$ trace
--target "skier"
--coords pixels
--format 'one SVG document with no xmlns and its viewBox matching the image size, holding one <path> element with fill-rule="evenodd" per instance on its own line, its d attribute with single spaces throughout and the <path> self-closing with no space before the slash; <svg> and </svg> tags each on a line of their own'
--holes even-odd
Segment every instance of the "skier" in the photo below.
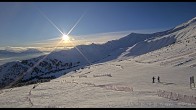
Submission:
<svg viewBox="0 0 196 110">
<path fill-rule="evenodd" d="M 153 78 L 153 82 L 151 83 L 155 83 L 155 77 L 153 76 L 152 80 Z"/>
<path fill-rule="evenodd" d="M 158 75 L 158 79 L 157 77 L 159 84 L 160 82 L 160 77 Z"/>
<path fill-rule="evenodd" d="M 36 87 L 34 84 L 33 89 Z"/>
</svg>

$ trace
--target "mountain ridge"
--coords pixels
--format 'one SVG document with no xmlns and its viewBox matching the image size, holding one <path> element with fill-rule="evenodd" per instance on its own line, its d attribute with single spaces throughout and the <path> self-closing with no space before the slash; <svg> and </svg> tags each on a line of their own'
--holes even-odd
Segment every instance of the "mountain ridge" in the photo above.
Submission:
<svg viewBox="0 0 196 110">
<path fill-rule="evenodd" d="M 16 62 L 7 63 L 0 66 L 1 79 L 0 80 L 2 87 L 4 87 L 8 85 L 16 79 L 14 78 L 20 77 L 20 83 L 25 83 L 31 81 L 38 81 L 38 80 L 50 77 L 56 78 L 61 76 L 71 71 L 79 69 L 92 64 L 98 63 L 102 63 L 108 61 L 114 60 L 125 57 L 135 57 L 146 54 L 146 53 L 150 53 L 156 50 L 159 50 L 164 47 L 167 47 L 187 38 L 191 36 L 196 36 L 195 29 L 195 16 L 194 18 L 185 23 L 184 23 L 173 28 L 165 31 L 148 34 L 132 33 L 122 38 L 115 40 L 109 41 L 103 44 L 80 45 L 73 48 L 69 50 L 62 50 L 57 52 L 53 52 L 48 55 L 45 55 L 27 60 L 20 61 Z"/>
</svg>

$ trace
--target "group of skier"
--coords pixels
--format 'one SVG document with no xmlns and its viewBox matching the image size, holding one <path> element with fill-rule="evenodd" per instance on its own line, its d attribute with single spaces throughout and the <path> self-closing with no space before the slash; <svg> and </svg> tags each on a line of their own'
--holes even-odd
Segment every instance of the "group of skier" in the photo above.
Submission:
<svg viewBox="0 0 196 110">
<path fill-rule="evenodd" d="M 152 79 L 153 79 L 152 83 L 155 83 L 155 79 L 156 79 L 153 75 Z M 160 77 L 158 75 L 157 81 L 158 79 L 158 83 L 160 83 Z"/>
</svg>

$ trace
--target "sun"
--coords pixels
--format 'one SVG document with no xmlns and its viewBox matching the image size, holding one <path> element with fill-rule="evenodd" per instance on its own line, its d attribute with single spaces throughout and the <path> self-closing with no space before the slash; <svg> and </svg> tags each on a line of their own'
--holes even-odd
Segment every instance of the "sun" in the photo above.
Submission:
<svg viewBox="0 0 196 110">
<path fill-rule="evenodd" d="M 68 35 L 63 34 L 62 39 L 64 41 L 69 41 L 70 39 Z"/>
</svg>

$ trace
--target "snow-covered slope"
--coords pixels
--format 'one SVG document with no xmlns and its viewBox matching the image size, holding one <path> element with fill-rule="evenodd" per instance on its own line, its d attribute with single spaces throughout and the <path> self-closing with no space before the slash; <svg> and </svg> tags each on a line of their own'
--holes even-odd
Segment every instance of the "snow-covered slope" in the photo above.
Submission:
<svg viewBox="0 0 196 110">
<path fill-rule="evenodd" d="M 52 52 L 51 54 L 31 59 L 18 62 L 14 62 L 5 64 L 0 67 L 0 73 L 1 77 L 0 82 L 2 86 L 8 85 L 15 80 L 14 78 L 19 78 L 16 80 L 20 80 L 21 83 L 32 81 L 36 81 L 41 79 L 50 78 L 55 78 L 65 74 L 71 71 L 76 70 L 85 66 L 95 63 L 102 63 L 107 61 L 116 60 L 121 60 L 129 58 L 135 57 L 135 61 L 142 63 L 149 62 L 157 62 L 161 60 L 169 59 L 171 57 L 175 57 L 175 55 L 179 55 L 181 51 L 189 52 L 194 51 L 195 47 L 195 40 L 196 30 L 195 17 L 187 22 L 172 29 L 161 32 L 154 33 L 150 34 L 146 34 L 132 33 L 120 39 L 110 41 L 104 44 L 79 45 L 72 49 L 68 50 L 64 50 L 56 52 Z M 193 66 L 195 65 L 194 56 L 193 52 L 193 58 L 188 58 L 183 59 L 184 62 L 188 62 L 192 61 L 194 62 L 190 64 Z M 157 52 L 163 56 L 160 57 L 154 57 Z M 166 51 L 171 50 L 177 50 L 174 52 L 170 51 L 169 53 Z M 177 48 L 171 49 L 174 45 Z M 18 70 L 18 67 L 20 67 L 19 71 L 16 72 L 15 70 Z M 166 61 L 161 63 L 167 63 Z M 189 50 L 187 47 L 190 47 Z M 20 76 L 21 78 L 16 77 Z M 187 51 L 184 50 L 188 49 Z M 177 64 L 180 65 L 181 63 Z"/>
<path fill-rule="evenodd" d="M 136 107 L 151 108 L 155 107 L 162 108 L 177 108 L 185 108 L 196 107 L 196 100 L 191 100 L 190 101 L 191 97 L 196 98 L 195 89 L 196 88 L 190 89 L 189 84 L 189 77 L 195 75 L 195 68 L 181 67 L 164 67 L 159 65 L 153 64 L 144 64 L 135 62 L 132 58 L 127 60 L 106 62 L 89 66 L 79 70 L 68 73 L 68 74 L 52 80 L 50 82 L 40 83 L 19 87 L 4 89 L 0 91 L 0 107 L 6 107 L 23 108 L 30 107 L 34 108 L 38 107 L 49 108 L 68 108 L 72 107 L 77 108 L 120 108 L 131 108 Z M 155 83 L 152 83 L 152 78 L 154 75 L 156 79 L 160 75 L 160 82 L 159 84 L 155 78 Z M 158 91 L 164 91 L 162 93 Z"/>
<path fill-rule="evenodd" d="M 196 22 L 195 20 L 196 18 L 193 18 L 193 19 L 174 28 L 173 30 L 177 30 L 176 29 L 178 30 L 170 34 L 161 37 L 169 40 L 166 42 L 171 42 L 172 45 L 167 46 L 158 50 L 144 54 L 135 58 L 136 61 L 142 63 L 158 63 L 158 64 L 166 66 L 166 65 L 179 66 L 184 66 L 195 67 L 196 65 L 196 42 Z M 143 45 L 144 47 L 142 48 L 145 48 L 146 47 L 142 44 L 144 44 L 146 43 L 145 41 L 144 43 L 139 45 L 135 45 L 137 46 L 133 47 L 138 49 L 142 47 L 140 46 Z M 157 43 L 157 45 L 152 45 L 149 47 L 157 47 L 157 46 L 161 45 L 161 43 Z M 161 40 L 156 38 L 157 39 L 154 39 L 155 42 L 159 42 Z M 134 53 L 134 50 L 132 50 L 128 52 L 130 53 Z M 173 44 L 171 40 L 172 40 L 174 41 Z M 173 39 L 167 39 L 170 38 L 171 38 Z"/>
<path fill-rule="evenodd" d="M 132 47 L 127 50 L 126 53 L 122 54 L 125 56 L 136 56 L 140 55 L 156 50 L 160 49 L 164 47 L 166 47 L 172 44 L 172 45 L 176 45 L 180 43 L 180 44 L 182 47 L 180 48 L 184 48 L 183 46 L 187 44 L 187 45 L 190 45 L 194 47 L 196 45 L 195 42 L 196 41 L 194 37 L 196 36 L 196 18 L 193 18 L 187 22 L 175 27 L 174 28 L 163 32 L 157 33 L 154 34 L 159 37 L 154 37 L 138 43 L 136 44 Z M 187 43 L 187 41 L 191 41 L 189 42 Z M 188 44 L 189 43 L 191 44 Z"/>
</svg>

